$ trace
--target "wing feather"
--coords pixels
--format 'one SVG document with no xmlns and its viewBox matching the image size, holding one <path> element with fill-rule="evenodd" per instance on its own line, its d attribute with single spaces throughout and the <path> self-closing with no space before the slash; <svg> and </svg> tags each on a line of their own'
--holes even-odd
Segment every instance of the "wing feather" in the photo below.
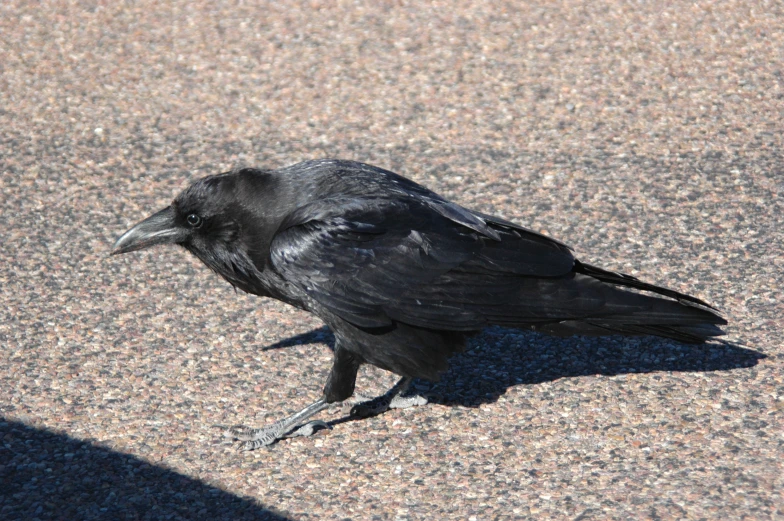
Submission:
<svg viewBox="0 0 784 521">
<path fill-rule="evenodd" d="M 285 278 L 331 312 L 360 327 L 383 327 L 397 321 L 434 329 L 477 330 L 495 321 L 495 315 L 506 316 L 506 322 L 536 321 L 564 313 L 562 309 L 548 311 L 547 298 L 557 303 L 569 289 L 558 280 L 572 271 L 574 260 L 568 248 L 518 227 L 496 226 L 497 239 L 477 230 L 474 223 L 457 222 L 425 201 L 409 198 L 354 198 L 321 200 L 301 208 L 288 217 L 272 241 L 270 256 L 272 266 Z M 453 212 L 462 219 L 462 212 Z"/>
</svg>

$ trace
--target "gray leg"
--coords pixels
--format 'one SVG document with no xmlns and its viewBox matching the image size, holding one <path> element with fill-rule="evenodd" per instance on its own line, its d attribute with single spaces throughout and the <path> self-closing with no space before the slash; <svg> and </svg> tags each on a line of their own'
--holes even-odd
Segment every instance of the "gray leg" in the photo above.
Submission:
<svg viewBox="0 0 784 521">
<path fill-rule="evenodd" d="M 343 401 L 353 394 L 359 362 L 351 352 L 344 349 L 338 339 L 334 355 L 333 366 L 325 387 L 323 397 L 295 414 L 261 429 L 242 426 L 235 426 L 224 430 L 224 435 L 244 442 L 241 450 L 253 450 L 260 447 L 269 445 L 280 439 L 302 436 L 311 436 L 319 428 L 332 428 L 322 420 L 312 421 L 300 426 L 300 423 L 330 406 L 330 404 Z"/>
<path fill-rule="evenodd" d="M 235 426 L 225 430 L 224 435 L 245 442 L 241 447 L 242 450 L 253 450 L 260 447 L 269 445 L 280 439 L 299 436 L 308 436 L 314 433 L 317 426 L 328 428 L 327 424 L 319 419 L 297 427 L 299 423 L 330 406 L 323 397 L 300 411 L 267 427 L 260 429 L 249 428 L 244 426 Z"/>
<path fill-rule="evenodd" d="M 400 409 L 427 404 L 427 398 L 418 395 L 410 396 L 402 396 L 407 390 L 413 379 L 409 377 L 403 377 L 385 394 L 370 400 L 359 403 L 353 406 L 350 414 L 353 416 L 366 417 L 380 414 L 390 409 Z"/>
</svg>

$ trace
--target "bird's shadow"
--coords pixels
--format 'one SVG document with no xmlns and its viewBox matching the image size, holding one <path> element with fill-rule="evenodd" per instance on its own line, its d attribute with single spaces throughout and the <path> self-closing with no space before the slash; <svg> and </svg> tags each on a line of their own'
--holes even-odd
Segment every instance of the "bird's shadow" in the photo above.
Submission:
<svg viewBox="0 0 784 521">
<path fill-rule="evenodd" d="M 415 392 L 422 394 L 432 403 L 473 407 L 494 402 L 512 386 L 529 385 L 571 377 L 661 372 L 710 372 L 752 367 L 767 356 L 759 352 L 722 341 L 716 341 L 702 345 L 690 345 L 653 337 L 578 337 L 558 338 L 532 332 L 492 326 L 470 340 L 466 351 L 451 358 L 449 368 L 438 383 L 416 380 L 413 385 Z M 274 349 L 314 343 L 325 343 L 334 349 L 334 336 L 326 326 L 278 342 L 265 349 Z"/>
</svg>

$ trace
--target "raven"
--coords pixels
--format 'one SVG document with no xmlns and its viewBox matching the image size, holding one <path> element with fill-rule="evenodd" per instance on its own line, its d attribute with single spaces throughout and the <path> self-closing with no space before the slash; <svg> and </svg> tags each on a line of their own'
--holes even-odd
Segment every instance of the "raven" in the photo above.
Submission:
<svg viewBox="0 0 784 521">
<path fill-rule="evenodd" d="M 302 422 L 335 403 L 352 397 L 359 365 L 368 363 L 402 376 L 387 394 L 352 408 L 352 414 L 366 415 L 427 402 L 421 396 L 403 396 L 413 378 L 436 380 L 447 367 L 448 358 L 464 348 L 467 337 L 490 325 L 531 329 L 557 335 L 654 335 L 696 344 L 725 333 L 716 325 L 727 323 L 709 304 L 695 297 L 580 262 L 565 244 L 500 218 L 463 208 L 405 177 L 374 166 L 351 161 L 326 159 L 307 161 L 275 171 L 247 168 L 198 179 L 175 198 L 171 205 L 135 225 L 118 239 L 111 254 L 125 253 L 164 243 L 181 245 L 235 287 L 252 294 L 274 298 L 319 316 L 333 332 L 336 340 L 333 363 L 322 397 L 297 413 L 262 429 L 233 426 L 226 434 L 245 442 L 242 447 L 248 451 L 290 436 L 308 435 L 326 423 L 319 421 Z"/>
</svg>

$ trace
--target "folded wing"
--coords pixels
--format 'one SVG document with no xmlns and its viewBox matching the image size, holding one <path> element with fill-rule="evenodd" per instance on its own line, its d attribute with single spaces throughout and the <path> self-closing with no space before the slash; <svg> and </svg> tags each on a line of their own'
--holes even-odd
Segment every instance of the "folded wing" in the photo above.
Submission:
<svg viewBox="0 0 784 521">
<path fill-rule="evenodd" d="M 397 198 L 351 198 L 319 201 L 299 209 L 287 218 L 271 245 L 271 261 L 275 269 L 317 302 L 342 318 L 360 327 L 382 327 L 397 321 L 434 329 L 475 330 L 494 323 L 520 325 L 583 317 L 601 308 L 604 301 L 603 286 L 571 272 L 575 261 L 569 249 L 562 244 L 512 224 L 482 215 L 482 222 L 492 229 L 494 236 L 478 231 L 475 223 L 463 224 L 458 213 L 446 216 L 421 200 Z"/>
</svg>

